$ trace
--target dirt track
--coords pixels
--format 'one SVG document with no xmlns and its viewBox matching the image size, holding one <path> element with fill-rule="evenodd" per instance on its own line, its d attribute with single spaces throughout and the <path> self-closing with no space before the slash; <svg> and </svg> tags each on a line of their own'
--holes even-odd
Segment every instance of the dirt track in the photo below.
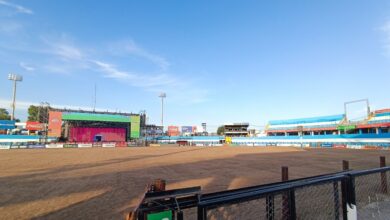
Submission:
<svg viewBox="0 0 390 220">
<path fill-rule="evenodd" d="M 331 172 L 339 171 L 341 167 L 341 159 L 350 160 L 351 169 L 360 169 L 377 167 L 379 163 L 379 156 L 384 155 L 390 158 L 390 151 L 365 150 L 317 149 L 303 150 L 292 148 L 246 147 L 217 147 L 213 148 L 187 147 L 152 147 L 148 148 L 121 148 L 61 149 L 5 150 L 0 151 L 0 219 L 123 219 L 124 213 L 130 210 L 144 189 L 145 184 L 156 178 L 162 178 L 167 180 L 169 188 L 187 187 L 201 185 L 203 192 L 209 192 L 278 181 L 280 180 L 280 169 L 282 165 L 289 166 L 290 179 Z"/>
</svg>

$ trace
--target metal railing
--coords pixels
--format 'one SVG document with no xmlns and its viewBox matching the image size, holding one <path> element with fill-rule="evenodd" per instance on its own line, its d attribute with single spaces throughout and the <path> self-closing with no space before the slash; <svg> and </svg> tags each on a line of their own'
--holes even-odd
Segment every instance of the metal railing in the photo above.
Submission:
<svg viewBox="0 0 390 220">
<path fill-rule="evenodd" d="M 186 196 L 170 193 L 165 197 L 158 197 L 154 202 L 142 204 L 138 210 L 138 219 L 148 219 L 147 214 L 170 210 L 172 210 L 172 219 L 191 219 L 206 220 L 229 219 L 264 219 L 273 220 L 280 219 L 284 220 L 309 219 L 390 219 L 390 196 L 388 188 L 390 177 L 390 167 L 383 167 L 360 171 L 353 171 L 349 170 L 335 173 L 275 183 L 205 194 L 197 193 L 192 195 L 188 195 L 188 187 Z M 153 201 L 153 195 L 150 200 Z"/>
</svg>

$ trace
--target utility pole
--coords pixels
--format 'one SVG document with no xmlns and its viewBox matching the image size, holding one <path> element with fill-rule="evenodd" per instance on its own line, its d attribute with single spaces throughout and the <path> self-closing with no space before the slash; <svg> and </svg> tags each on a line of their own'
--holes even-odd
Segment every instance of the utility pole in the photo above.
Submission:
<svg viewBox="0 0 390 220">
<path fill-rule="evenodd" d="M 95 82 L 94 89 L 94 99 L 93 112 L 95 112 L 96 104 L 96 91 L 97 87 L 96 89 L 96 84 Z"/>
<path fill-rule="evenodd" d="M 166 98 L 166 93 L 162 92 L 162 94 L 161 92 L 159 96 L 161 99 L 161 108 L 162 106 L 161 113 L 161 125 L 163 128 L 164 129 L 163 117 L 164 115 L 164 98 Z"/>
<path fill-rule="evenodd" d="M 22 81 L 23 79 L 23 77 L 19 75 L 15 74 L 8 74 L 8 79 L 14 82 L 13 88 L 13 92 L 12 109 L 11 120 L 14 120 L 15 118 L 15 108 L 16 92 L 16 87 L 17 81 Z"/>
</svg>

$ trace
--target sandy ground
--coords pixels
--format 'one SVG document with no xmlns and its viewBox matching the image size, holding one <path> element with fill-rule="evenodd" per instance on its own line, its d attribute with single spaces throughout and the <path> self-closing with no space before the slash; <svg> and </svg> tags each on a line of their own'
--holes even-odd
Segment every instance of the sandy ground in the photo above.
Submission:
<svg viewBox="0 0 390 220">
<path fill-rule="evenodd" d="M 280 166 L 289 166 L 290 179 L 338 171 L 341 169 L 341 160 L 349 160 L 352 169 L 362 169 L 378 167 L 380 154 L 390 158 L 390 151 L 331 149 L 301 149 L 281 147 L 216 147 L 212 148 L 196 147 L 151 147 L 147 148 L 101 148 L 79 149 L 38 149 L 0 150 L 0 219 L 123 219 L 124 213 L 128 212 L 136 203 L 146 184 L 152 180 L 158 178 L 167 179 L 168 189 L 174 188 L 196 186 L 201 185 L 203 193 L 280 181 Z"/>
</svg>

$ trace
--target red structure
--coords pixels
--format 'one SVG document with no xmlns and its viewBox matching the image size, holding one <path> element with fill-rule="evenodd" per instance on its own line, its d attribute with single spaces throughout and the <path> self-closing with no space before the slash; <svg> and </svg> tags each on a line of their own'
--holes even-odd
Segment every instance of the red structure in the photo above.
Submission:
<svg viewBox="0 0 390 220">
<path fill-rule="evenodd" d="M 126 129 L 124 128 L 105 128 L 83 127 L 73 127 L 71 129 L 70 127 L 69 138 L 70 141 L 81 142 L 91 142 L 95 141 L 114 142 L 122 142 L 126 141 Z"/>
</svg>

